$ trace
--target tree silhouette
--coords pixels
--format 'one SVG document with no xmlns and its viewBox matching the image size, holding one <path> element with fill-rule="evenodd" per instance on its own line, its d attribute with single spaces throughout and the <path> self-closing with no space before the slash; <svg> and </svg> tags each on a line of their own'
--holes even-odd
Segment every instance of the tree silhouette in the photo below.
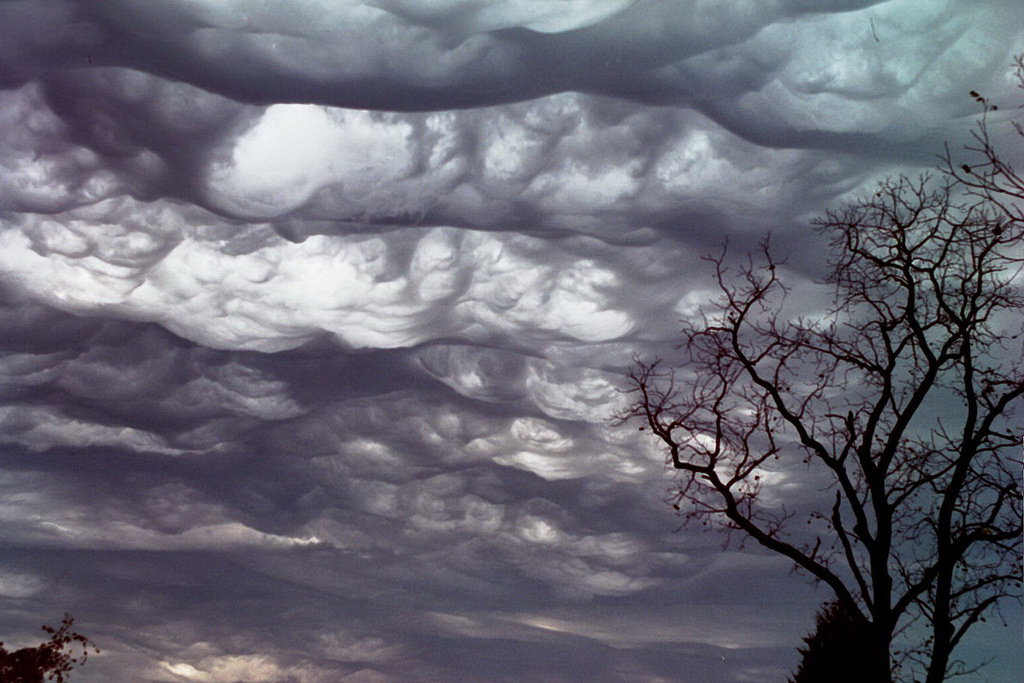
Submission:
<svg viewBox="0 0 1024 683">
<path fill-rule="evenodd" d="M 666 448 L 668 461 L 681 474 L 673 502 L 688 520 L 719 527 L 789 558 L 799 570 L 829 587 L 843 613 L 862 617 L 871 651 L 887 653 L 879 681 L 911 673 L 937 683 L 967 668 L 951 656 L 967 631 L 1009 599 L 1021 599 L 1021 435 L 1019 422 L 1024 384 L 1024 182 L 994 146 L 989 131 L 993 107 L 982 97 L 985 112 L 969 150 L 976 165 L 949 165 L 943 178 L 892 178 L 880 183 L 874 193 L 815 222 L 832 247 L 825 283 L 833 293 L 830 307 L 813 317 L 794 317 L 778 262 L 765 242 L 759 255 L 730 270 L 726 250 L 707 258 L 715 270 L 719 295 L 702 313 L 682 322 L 679 367 L 665 370 L 659 362 L 637 362 L 630 374 L 634 403 L 620 418 L 639 417 Z M 784 505 L 769 482 L 803 480 L 807 498 Z M 1018 124 L 1013 140 L 1019 145 L 1024 135 Z M 893 646 L 898 631 L 909 643 Z"/>
<path fill-rule="evenodd" d="M 806 647 L 800 648 L 802 659 L 794 676 L 789 679 L 789 683 L 873 683 L 884 680 L 888 673 L 888 652 L 880 651 L 873 646 L 868 623 L 860 612 L 850 612 L 837 602 L 829 602 L 824 605 L 817 615 L 815 632 L 803 638 Z"/>
<path fill-rule="evenodd" d="M 68 673 L 76 666 L 85 664 L 90 646 L 96 654 L 100 651 L 90 639 L 72 630 L 73 618 L 65 613 L 60 626 L 56 628 L 43 625 L 42 630 L 50 635 L 50 639 L 36 647 L 24 648 L 11 652 L 7 651 L 0 641 L 0 683 L 41 683 L 45 680 L 65 683 Z M 81 654 L 76 656 L 72 653 L 76 643 L 81 647 Z"/>
<path fill-rule="evenodd" d="M 966 147 L 976 161 L 973 165 L 956 163 L 947 146 L 942 157 L 942 170 L 953 179 L 971 195 L 996 207 L 1001 214 L 1009 220 L 1024 223 L 1024 206 L 1019 201 L 1024 192 L 1024 180 L 998 152 L 989 130 L 989 119 L 995 115 L 999 108 L 973 89 L 970 94 L 983 108 L 982 120 L 972 134 L 973 142 Z M 1015 59 L 1015 72 L 1018 88 L 1024 91 L 1024 55 L 1018 55 Z M 1018 137 L 1024 137 L 1024 120 L 1010 120 Z"/>
</svg>

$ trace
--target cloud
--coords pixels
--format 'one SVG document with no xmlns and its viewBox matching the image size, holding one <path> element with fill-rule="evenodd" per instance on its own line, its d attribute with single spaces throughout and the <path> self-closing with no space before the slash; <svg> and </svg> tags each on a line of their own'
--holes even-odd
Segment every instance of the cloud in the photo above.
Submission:
<svg viewBox="0 0 1024 683">
<path fill-rule="evenodd" d="M 0 570 L 0 595 L 5 598 L 24 599 L 38 594 L 47 588 L 46 582 L 34 575 Z"/>
<path fill-rule="evenodd" d="M 231 213 L 280 215 L 289 213 L 309 201 L 312 195 L 326 186 L 345 183 L 345 196 L 357 198 L 368 194 L 379 185 L 393 183 L 412 171 L 413 158 L 408 149 L 413 127 L 405 122 L 376 121 L 368 112 L 329 109 L 304 105 L 274 105 L 266 109 L 256 125 L 236 140 L 228 163 L 211 168 L 210 191 L 221 202 L 236 210 Z"/>
<path fill-rule="evenodd" d="M 74 13 L 68 3 L 53 2 L 51 23 L 62 28 L 78 20 L 94 39 L 79 42 L 61 61 L 80 64 L 88 55 L 101 64 L 138 63 L 163 75 L 243 100 L 310 101 L 356 108 L 389 109 L 416 108 L 445 109 L 527 99 L 567 89 L 639 98 L 647 102 L 701 103 L 715 81 L 737 89 L 714 99 L 732 103 L 772 82 L 780 68 L 825 44 L 833 55 L 846 54 L 871 67 L 861 72 L 857 88 L 877 79 L 876 66 L 893 74 L 892 85 L 905 90 L 919 83 L 919 72 L 946 68 L 940 54 L 967 68 L 951 78 L 968 78 L 981 72 L 1005 42 L 970 42 L 979 35 L 1011 36 L 1013 23 L 1003 21 L 1013 4 L 994 0 L 950 13 L 948 0 L 920 4 L 866 2 L 794 2 L 724 8 L 704 0 L 633 2 L 412 3 L 397 1 L 333 3 L 329 9 L 316 2 L 264 2 L 254 8 L 245 3 L 169 2 L 157 10 L 142 2 L 102 3 L 87 13 Z M 851 78 L 834 83 L 803 70 L 819 95 L 840 94 L 835 104 L 850 106 Z M 742 105 L 743 113 L 715 112 L 753 130 L 753 111 Z M 780 124 L 792 126 L 794 113 L 772 109 L 756 113 L 760 122 L 777 115 Z M 716 55 L 720 68 L 694 70 L 704 55 Z M 728 56 L 738 56 L 731 68 L 747 67 L 745 75 L 720 71 Z M 784 30 L 792 40 L 783 43 L 771 30 Z M 823 34 L 819 27 L 825 22 L 841 30 Z M 879 41 L 873 40 L 869 19 L 875 20 Z M 61 59 L 47 51 L 49 61 Z"/>
<path fill-rule="evenodd" d="M 619 390 L 620 380 L 617 375 L 586 367 L 573 367 L 523 355 L 507 349 L 468 346 L 432 345 L 417 353 L 417 360 L 427 372 L 462 395 L 481 401 L 520 404 L 530 404 L 551 418 L 606 423 L 616 409 L 622 407 L 622 397 Z"/>
<path fill-rule="evenodd" d="M 6 407 L 0 410 L 0 425 L 4 427 L 5 436 L 0 439 L 0 443 L 21 445 L 33 450 L 42 450 L 62 446 L 90 447 L 95 446 L 114 446 L 125 447 L 135 450 L 173 454 L 176 449 L 169 448 L 160 437 L 143 431 L 119 426 L 109 426 L 76 419 L 61 414 L 57 411 L 40 408 Z"/>
<path fill-rule="evenodd" d="M 33 639 L 42 615 L 70 610 L 105 652 L 81 671 L 82 680 L 237 681 L 763 680 L 785 677 L 820 595 L 804 589 L 785 566 L 755 553 L 722 553 L 719 536 L 674 528 L 663 452 L 634 428 L 609 424 L 626 400 L 621 379 L 633 353 L 674 358 L 678 321 L 705 312 L 715 286 L 702 255 L 729 244 L 738 259 L 771 231 L 795 311 L 820 312 L 823 250 L 807 219 L 862 192 L 885 173 L 931 169 L 945 139 L 956 151 L 977 115 L 970 89 L 1010 105 L 1014 91 L 1005 66 L 1024 46 L 1016 1 L 786 0 L 770 3 L 651 0 L 241 1 L 27 0 L 0 3 L 0 464 L 1 593 L 14 637 Z M 815 482 L 781 465 L 767 483 L 773 502 L 801 515 Z"/>
<path fill-rule="evenodd" d="M 176 334 L 210 347 L 272 351 L 295 348 L 326 333 L 348 348 L 394 348 L 455 335 L 481 341 L 515 335 L 525 340 L 573 339 L 596 343 L 627 335 L 635 327 L 628 312 L 617 309 L 609 296 L 621 276 L 591 259 L 569 256 L 572 265 L 555 270 L 540 239 L 448 229 L 364 236 L 315 236 L 295 245 L 267 231 L 246 253 L 235 253 L 232 244 L 198 235 L 184 238 L 167 233 L 180 218 L 172 206 L 157 207 L 118 202 L 63 223 L 37 218 L 0 234 L 0 267 L 21 291 L 52 306 L 78 314 L 99 313 L 126 319 L 158 322 Z M 126 225 L 119 217 L 130 208 L 138 208 Z"/>
</svg>

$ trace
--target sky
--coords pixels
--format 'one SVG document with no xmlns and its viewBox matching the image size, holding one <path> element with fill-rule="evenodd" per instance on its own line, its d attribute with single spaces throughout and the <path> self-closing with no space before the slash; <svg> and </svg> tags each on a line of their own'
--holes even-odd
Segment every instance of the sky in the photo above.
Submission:
<svg viewBox="0 0 1024 683">
<path fill-rule="evenodd" d="M 971 88 L 1000 103 L 1020 100 L 1009 66 L 1024 49 L 1024 17 L 1016 0 L 152 0 L 6 0 L 0 3 L 0 636 L 7 645 L 35 644 L 66 610 L 103 651 L 72 677 L 77 681 L 300 683 L 458 681 L 755 683 L 784 680 L 827 592 L 809 585 L 778 557 L 681 525 L 667 502 L 674 479 L 658 446 L 633 427 L 612 424 L 633 355 L 671 357 L 680 319 L 698 313 L 715 287 L 702 257 L 727 241 L 738 256 L 771 234 L 783 276 L 813 312 L 823 265 L 823 238 L 809 227 L 811 219 L 862 194 L 888 174 L 934 170 L 944 142 L 959 151 L 979 117 Z M 1021 622 L 1011 613 L 1008 628 L 988 624 L 968 645 L 968 657 L 994 660 L 973 682 L 1021 680 Z M 797 478 L 782 477 L 773 492 L 784 502 L 816 494 Z M 996 141 L 1013 142 L 1005 113 L 991 119 Z"/>
</svg>

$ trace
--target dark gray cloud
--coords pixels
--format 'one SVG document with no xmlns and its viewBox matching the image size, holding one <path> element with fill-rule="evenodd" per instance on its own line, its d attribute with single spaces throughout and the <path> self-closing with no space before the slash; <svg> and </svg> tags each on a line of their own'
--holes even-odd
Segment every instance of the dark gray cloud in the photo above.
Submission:
<svg viewBox="0 0 1024 683">
<path fill-rule="evenodd" d="M 37 624 L 68 610 L 105 651 L 76 676 L 85 681 L 201 682 L 550 681 L 763 681 L 783 679 L 822 593 L 804 585 L 785 564 L 750 549 L 722 551 L 720 535 L 675 527 L 665 499 L 671 480 L 654 445 L 609 419 L 622 404 L 621 377 L 634 352 L 671 354 L 678 319 L 698 315 L 711 294 L 704 254 L 728 239 L 742 253 L 771 231 L 797 308 L 814 314 L 823 251 L 807 221 L 890 173 L 928 170 L 945 139 L 961 145 L 977 112 L 967 90 L 1010 102 L 1009 56 L 1024 51 L 1024 29 L 1015 0 L 788 0 L 736 3 L 684 0 L 221 1 L 29 0 L 0 3 L 0 624 L 6 644 L 33 643 Z M 816 488 L 805 472 L 780 468 L 769 483 L 778 504 L 800 513 Z M 1019 628 L 971 643 L 979 657 L 1020 645 Z M 1019 677 L 1019 664 L 1003 652 L 990 675 Z"/>
</svg>

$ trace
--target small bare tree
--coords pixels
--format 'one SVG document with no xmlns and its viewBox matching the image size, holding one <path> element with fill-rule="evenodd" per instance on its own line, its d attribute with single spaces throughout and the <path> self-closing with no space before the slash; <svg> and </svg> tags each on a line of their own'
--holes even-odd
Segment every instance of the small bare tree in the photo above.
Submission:
<svg viewBox="0 0 1024 683">
<path fill-rule="evenodd" d="M 825 281 L 834 295 L 826 314 L 804 319 L 790 314 L 778 263 L 765 242 L 760 256 L 730 271 L 725 251 L 708 259 L 716 272 L 719 297 L 700 315 L 683 322 L 680 363 L 674 370 L 638 360 L 630 376 L 635 402 L 622 418 L 639 417 L 666 448 L 669 464 L 681 473 L 673 504 L 689 519 L 723 527 L 790 559 L 799 570 L 830 587 L 841 610 L 864 617 L 873 647 L 886 655 L 879 682 L 915 673 L 934 683 L 968 670 L 952 654 L 967 632 L 1007 600 L 1021 600 L 1022 469 L 1022 397 L 1024 393 L 1024 187 L 1013 169 L 992 147 L 985 118 L 976 132 L 978 165 L 950 167 L 944 179 L 889 179 L 872 196 L 827 214 L 816 226 L 831 242 L 830 271 Z M 772 483 L 786 477 L 805 482 L 805 497 L 781 503 Z M 894 640 L 901 632 L 910 645 L 898 649 Z"/>
</svg>

